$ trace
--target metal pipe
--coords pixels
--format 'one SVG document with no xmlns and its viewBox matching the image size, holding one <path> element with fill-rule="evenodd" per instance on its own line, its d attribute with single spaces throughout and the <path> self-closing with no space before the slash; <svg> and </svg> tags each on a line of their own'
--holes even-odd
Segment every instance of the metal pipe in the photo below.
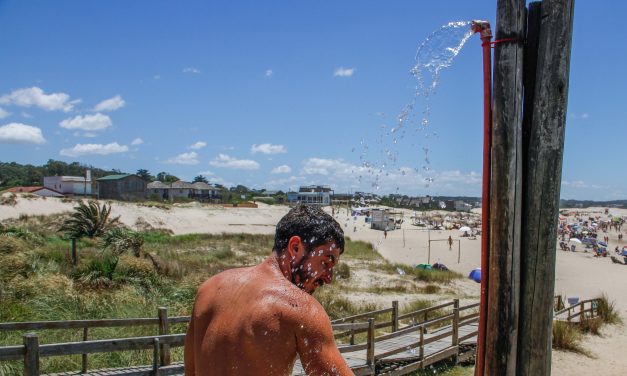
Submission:
<svg viewBox="0 0 627 376">
<path fill-rule="evenodd" d="M 489 255 L 490 238 L 489 234 L 490 202 L 491 149 L 491 91 L 492 87 L 491 64 L 491 43 L 492 35 L 489 22 L 476 20 L 472 22 L 471 27 L 474 32 L 480 33 L 483 51 L 484 115 L 483 171 L 482 176 L 482 228 L 481 251 L 481 286 L 480 309 L 479 327 L 475 373 L 476 376 L 483 376 L 485 367 L 485 343 L 487 322 Z"/>
</svg>

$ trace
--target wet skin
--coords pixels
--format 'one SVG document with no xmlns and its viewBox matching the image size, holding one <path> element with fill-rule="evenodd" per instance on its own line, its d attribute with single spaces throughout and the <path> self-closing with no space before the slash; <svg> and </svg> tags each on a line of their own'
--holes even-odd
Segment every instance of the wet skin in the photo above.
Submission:
<svg viewBox="0 0 627 376">
<path fill-rule="evenodd" d="M 339 258 L 340 250 L 331 242 L 315 247 L 312 252 L 306 252 L 304 244 L 298 236 L 294 236 L 288 241 L 288 246 L 281 256 L 274 252 L 262 263 L 253 267 L 227 270 L 209 279 L 199 288 L 185 342 L 185 375 L 290 375 L 297 355 L 300 359 L 308 375 L 353 375 L 336 347 L 328 315 L 316 299 L 311 296 L 317 287 L 332 280 L 332 271 Z"/>
</svg>

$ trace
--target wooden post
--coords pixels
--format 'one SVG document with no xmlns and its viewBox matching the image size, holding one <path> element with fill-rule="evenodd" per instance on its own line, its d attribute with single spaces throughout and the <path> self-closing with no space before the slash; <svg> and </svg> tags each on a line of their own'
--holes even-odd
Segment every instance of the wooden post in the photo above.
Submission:
<svg viewBox="0 0 627 376">
<path fill-rule="evenodd" d="M 368 327 L 367 350 L 367 363 L 374 371 L 375 363 L 375 351 L 374 353 L 375 331 L 374 318 L 369 318 L 368 321 L 369 326 Z"/>
<path fill-rule="evenodd" d="M 423 359 L 424 361 L 424 335 L 425 329 L 423 325 L 420 325 L 419 330 L 420 335 L 419 340 L 419 356 L 422 362 Z"/>
<path fill-rule="evenodd" d="M 459 299 L 454 299 L 453 312 L 452 335 L 452 346 L 457 347 L 457 351 L 454 357 L 454 363 L 456 364 L 458 363 L 459 347 Z"/>
<path fill-rule="evenodd" d="M 87 353 L 83 353 L 82 356 L 82 366 L 81 371 L 82 373 L 86 373 L 88 368 L 88 355 Z M 84 327 L 83 330 L 83 341 L 87 341 L 88 339 L 88 327 Z"/>
<path fill-rule="evenodd" d="M 523 92 L 522 74 L 523 64 L 523 45 L 526 22 L 525 0 L 498 0 L 495 36 L 495 40 L 510 40 L 495 45 L 494 56 L 492 124 L 491 174 L 490 179 L 491 190 L 490 207 L 489 256 L 486 329 L 485 342 L 484 375 L 515 375 L 516 364 L 520 284 L 520 266 L 522 151 L 521 139 Z"/>
<path fill-rule="evenodd" d="M 517 375 L 551 375 L 551 357 L 554 287 L 557 242 L 556 225 L 558 221 L 564 138 L 569 80 L 569 72 L 574 6 L 574 0 L 545 0 L 529 4 L 529 14 L 525 68 L 524 149 L 526 153 L 524 173 L 523 198 L 522 247 L 526 252 L 521 259 L 521 291 Z"/>
<path fill-rule="evenodd" d="M 461 257 L 461 242 L 458 238 L 458 264 L 460 263 Z"/>
<path fill-rule="evenodd" d="M 36 333 L 31 333 L 23 335 L 23 343 L 25 347 L 24 364 L 24 376 L 39 376 L 39 346 L 38 337 Z"/>
<path fill-rule="evenodd" d="M 167 308 L 165 307 L 159 307 L 158 311 L 159 325 L 159 335 L 165 335 L 169 334 L 169 326 Z M 166 344 L 162 344 L 160 351 L 160 364 L 163 366 L 170 365 L 171 361 L 170 350 L 170 346 Z"/>
<path fill-rule="evenodd" d="M 355 332 L 353 327 L 351 327 L 350 332 L 349 344 L 352 345 L 356 344 L 355 343 Z M 354 318 L 352 321 L 351 319 L 351 324 L 354 324 L 355 322 Z"/>
<path fill-rule="evenodd" d="M 392 302 L 392 332 L 396 332 L 398 329 L 398 300 L 397 302 L 396 300 Z"/>
<path fill-rule="evenodd" d="M 160 352 L 160 342 L 159 338 L 154 338 L 153 349 L 153 375 L 158 376 L 159 372 L 159 370 L 160 358 L 163 356 Z"/>
</svg>

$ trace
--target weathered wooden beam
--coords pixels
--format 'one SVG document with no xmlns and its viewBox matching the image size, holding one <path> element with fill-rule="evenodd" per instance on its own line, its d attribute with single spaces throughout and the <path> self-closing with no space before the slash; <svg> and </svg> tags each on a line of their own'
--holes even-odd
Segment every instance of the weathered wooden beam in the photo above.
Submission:
<svg viewBox="0 0 627 376">
<path fill-rule="evenodd" d="M 496 44 L 494 54 L 492 125 L 491 176 L 490 251 L 488 282 L 488 300 L 484 366 L 484 375 L 515 375 L 516 367 L 520 281 L 520 264 L 522 153 L 522 94 L 523 48 L 524 32 L 526 24 L 525 0 L 498 0 L 495 36 L 495 41 L 508 40 Z"/>
<path fill-rule="evenodd" d="M 537 62 L 534 75 L 529 81 L 533 81 L 533 95 L 525 101 L 525 127 L 529 142 L 526 151 L 522 241 L 523 257 L 521 261 L 521 300 L 520 305 L 517 375 L 550 375 L 556 251 L 556 228 L 558 215 L 568 90 L 574 4 L 574 0 L 545 0 L 541 3 L 530 3 L 528 46 L 532 54 L 534 46 L 530 43 L 537 41 Z"/>
<path fill-rule="evenodd" d="M 23 336 L 23 343 L 25 348 L 24 361 L 24 376 L 39 376 L 39 357 L 40 357 L 38 336 L 34 333 L 30 333 Z"/>
</svg>

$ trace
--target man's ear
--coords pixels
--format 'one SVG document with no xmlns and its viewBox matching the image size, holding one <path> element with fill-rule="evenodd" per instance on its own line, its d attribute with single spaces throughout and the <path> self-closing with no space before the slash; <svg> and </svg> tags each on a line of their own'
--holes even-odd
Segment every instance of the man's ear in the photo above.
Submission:
<svg viewBox="0 0 627 376">
<path fill-rule="evenodd" d="M 299 236 L 292 236 L 288 242 L 287 251 L 291 259 L 298 261 L 304 256 L 304 252 L 305 248 L 303 242 Z"/>
</svg>

